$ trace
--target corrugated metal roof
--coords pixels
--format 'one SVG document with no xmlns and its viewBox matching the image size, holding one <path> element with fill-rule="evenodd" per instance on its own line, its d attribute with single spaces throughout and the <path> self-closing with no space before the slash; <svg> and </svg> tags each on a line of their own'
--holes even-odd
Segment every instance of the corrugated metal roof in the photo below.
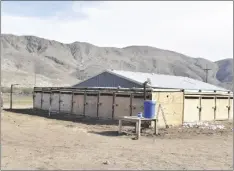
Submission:
<svg viewBox="0 0 234 171">
<path fill-rule="evenodd" d="M 145 81 L 150 80 L 151 84 L 150 85 L 151 87 L 164 88 L 173 88 L 189 90 L 212 90 L 223 91 L 227 91 L 229 90 L 213 85 L 200 81 L 186 77 L 178 76 L 165 75 L 152 73 L 133 72 L 129 71 L 115 70 L 108 70 L 107 72 L 114 74 L 132 81 L 139 84 L 143 84 Z"/>
</svg>

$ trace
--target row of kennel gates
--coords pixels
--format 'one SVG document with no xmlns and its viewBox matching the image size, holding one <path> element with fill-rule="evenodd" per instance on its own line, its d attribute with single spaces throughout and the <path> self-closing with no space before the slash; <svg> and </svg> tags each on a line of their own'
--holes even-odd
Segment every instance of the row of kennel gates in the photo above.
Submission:
<svg viewBox="0 0 234 171">
<path fill-rule="evenodd" d="M 105 119 L 115 119 L 117 116 L 136 115 L 139 111 L 143 112 L 144 92 L 141 90 L 119 90 L 109 89 L 108 91 L 104 90 L 78 90 L 74 89 L 73 91 L 69 90 L 65 90 L 54 88 L 34 88 L 33 103 L 34 109 L 38 109 L 54 111 L 61 113 L 64 113 L 77 115 L 81 115 L 89 117 L 93 117 Z M 150 99 L 150 94 L 148 89 L 146 94 L 146 99 Z"/>
<path fill-rule="evenodd" d="M 233 118 L 233 93 L 220 93 L 216 92 L 206 93 L 199 92 L 195 93 L 189 93 L 185 91 L 172 89 L 165 90 L 148 89 L 148 87 L 144 93 L 143 89 L 104 89 L 91 88 L 87 89 L 77 88 L 38 88 L 34 88 L 33 103 L 34 109 L 38 109 L 54 111 L 61 113 L 64 113 L 78 115 L 82 115 L 88 117 L 104 119 L 115 119 L 122 116 L 132 116 L 137 115 L 138 112 L 143 112 L 144 97 L 151 100 L 155 100 L 158 108 L 159 103 L 163 108 L 164 117 L 159 113 L 157 114 L 158 118 L 158 124 L 163 126 L 165 117 L 168 125 L 180 125 L 184 122 L 211 121 L 214 120 L 225 120 Z M 158 112 L 157 108 L 155 112 Z"/>
</svg>

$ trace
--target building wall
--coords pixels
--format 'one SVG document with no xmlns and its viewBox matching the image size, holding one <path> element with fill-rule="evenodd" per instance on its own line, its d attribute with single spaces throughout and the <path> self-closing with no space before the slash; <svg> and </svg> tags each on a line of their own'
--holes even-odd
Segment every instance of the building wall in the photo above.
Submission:
<svg viewBox="0 0 234 171">
<path fill-rule="evenodd" d="M 156 102 L 156 117 L 158 117 L 158 126 L 161 127 L 165 127 L 165 124 L 175 126 L 182 125 L 183 111 L 183 102 L 184 104 L 183 92 L 153 92 L 152 96 L 152 100 L 155 100 Z M 159 106 L 160 104 L 163 110 L 164 111 L 159 110 Z M 163 112 L 165 117 L 163 117 Z M 165 122 L 164 119 L 164 118 L 165 118 Z M 165 123 L 166 120 L 166 124 Z"/>
<path fill-rule="evenodd" d="M 137 88 L 141 88 L 144 87 L 137 84 L 120 77 L 117 76 L 109 73 L 107 71 L 96 76 L 78 84 L 72 87 L 118 87 L 118 86 L 126 88 L 133 88 L 133 87 Z"/>
</svg>

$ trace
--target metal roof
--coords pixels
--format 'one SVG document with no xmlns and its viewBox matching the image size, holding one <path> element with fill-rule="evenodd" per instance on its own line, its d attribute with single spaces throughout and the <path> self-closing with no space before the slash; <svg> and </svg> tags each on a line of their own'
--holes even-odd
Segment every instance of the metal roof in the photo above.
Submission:
<svg viewBox="0 0 234 171">
<path fill-rule="evenodd" d="M 200 81 L 186 77 L 178 76 L 165 75 L 152 73 L 133 72 L 129 71 L 115 70 L 108 70 L 105 72 L 108 72 L 118 76 L 142 85 L 145 81 L 150 80 L 150 87 L 159 88 L 172 88 L 190 90 L 211 90 L 224 91 L 228 91 L 228 90 L 217 86 Z"/>
</svg>

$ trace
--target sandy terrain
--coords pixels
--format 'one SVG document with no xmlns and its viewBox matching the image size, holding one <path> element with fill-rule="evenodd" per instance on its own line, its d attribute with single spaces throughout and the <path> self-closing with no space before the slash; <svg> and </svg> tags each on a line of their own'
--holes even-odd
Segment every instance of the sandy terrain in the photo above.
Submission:
<svg viewBox="0 0 234 171">
<path fill-rule="evenodd" d="M 43 116 L 43 114 L 35 113 L 29 110 L 20 109 L 13 111 L 4 111 L 1 118 L 2 163 L 1 169 L 62 169 L 187 169 L 233 169 L 233 152 L 232 123 L 225 122 L 226 130 L 213 131 L 190 128 L 170 128 L 166 130 L 160 130 L 161 135 L 157 136 L 153 136 L 145 132 L 140 140 L 132 140 L 134 136 L 129 129 L 129 127 L 125 127 L 126 133 L 120 136 L 116 134 L 117 129 L 117 125 L 108 125 L 103 121 L 97 121 L 95 126 L 92 121 L 76 119 L 76 122 L 66 121 L 59 119 L 51 119 Z"/>
</svg>

